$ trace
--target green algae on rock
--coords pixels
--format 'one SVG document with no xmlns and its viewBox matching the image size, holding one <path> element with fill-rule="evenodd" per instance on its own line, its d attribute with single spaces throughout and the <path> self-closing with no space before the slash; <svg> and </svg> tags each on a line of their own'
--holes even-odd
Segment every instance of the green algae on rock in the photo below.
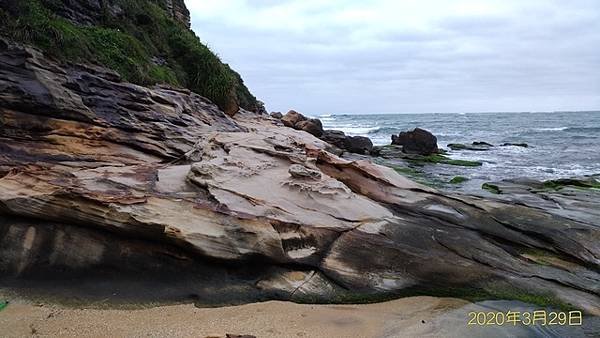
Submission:
<svg viewBox="0 0 600 338">
<path fill-rule="evenodd" d="M 459 166 L 472 167 L 477 167 L 482 165 L 482 162 L 456 159 L 452 159 L 444 155 L 440 154 L 432 154 L 434 155 L 416 157 L 407 160 L 416 162 L 429 163 L 443 164 Z"/>
<path fill-rule="evenodd" d="M 486 190 L 494 194 L 501 194 L 502 192 L 500 188 L 496 185 L 488 183 L 484 183 L 482 186 L 482 189 Z"/>
<path fill-rule="evenodd" d="M 567 179 L 562 179 L 550 180 L 543 182 L 543 187 L 549 189 L 560 190 L 566 187 L 570 187 L 586 189 L 600 189 L 600 181 L 594 178 L 584 178 L 580 179 L 574 178 Z"/>
<path fill-rule="evenodd" d="M 457 176 L 453 178 L 448 182 L 451 184 L 460 184 L 465 182 L 469 180 L 468 178 L 461 176 Z"/>
</svg>

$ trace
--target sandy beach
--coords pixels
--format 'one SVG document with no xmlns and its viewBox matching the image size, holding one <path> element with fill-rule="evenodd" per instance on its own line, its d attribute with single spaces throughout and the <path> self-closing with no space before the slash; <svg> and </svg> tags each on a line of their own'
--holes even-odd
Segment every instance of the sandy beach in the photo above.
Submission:
<svg viewBox="0 0 600 338">
<path fill-rule="evenodd" d="M 228 334 L 243 335 L 253 335 L 257 337 L 368 337 L 389 336 L 391 332 L 403 331 L 403 336 L 421 336 L 433 333 L 434 328 L 430 323 L 430 319 L 440 314 L 463 306 L 466 302 L 458 299 L 426 297 L 412 297 L 383 303 L 356 305 L 308 305 L 276 301 L 218 308 L 197 308 L 191 304 L 158 307 L 138 310 L 69 309 L 51 305 L 35 305 L 17 301 L 12 303 L 0 313 L 0 332 L 3 337 L 42 336 L 77 337 L 98 337 L 102 336 L 121 337 L 224 337 Z"/>
</svg>

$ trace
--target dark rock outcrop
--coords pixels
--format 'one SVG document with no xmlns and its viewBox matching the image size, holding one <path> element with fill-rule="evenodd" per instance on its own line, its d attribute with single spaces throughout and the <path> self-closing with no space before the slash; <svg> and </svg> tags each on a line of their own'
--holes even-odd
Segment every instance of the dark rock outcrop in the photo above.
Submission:
<svg viewBox="0 0 600 338">
<path fill-rule="evenodd" d="M 177 21 L 184 24 L 186 27 L 190 27 L 190 13 L 185 4 L 183 0 L 162 0 L 173 18 Z"/>
<path fill-rule="evenodd" d="M 522 147 L 527 148 L 530 146 L 526 143 L 504 143 L 500 146 L 506 147 L 504 146 L 509 146 Z"/>
<path fill-rule="evenodd" d="M 101 21 L 104 15 L 108 15 L 112 17 L 120 17 L 123 13 L 123 8 L 113 1 L 91 0 L 63 0 L 59 2 L 46 0 L 42 0 L 57 12 L 57 14 L 75 23 L 85 25 L 94 25 Z M 16 0 L 7 0 L 10 2 Z"/>
<path fill-rule="evenodd" d="M 55 285 L 85 285 L 80 278 L 98 278 L 106 289 L 141 289 L 177 292 L 164 298 L 181 301 L 181 294 L 194 295 L 198 304 L 275 299 L 317 302 L 355 302 L 409 294 L 482 295 L 513 299 L 548 299 L 573 305 L 597 316 L 600 312 L 600 229 L 597 217 L 586 216 L 585 209 L 600 210 L 597 198 L 588 198 L 583 208 L 567 194 L 556 196 L 573 213 L 561 213 L 547 204 L 533 207 L 523 203 L 444 193 L 408 180 L 391 169 L 365 161 L 346 161 L 326 151 L 328 144 L 305 132 L 273 125 L 272 119 L 244 111 L 231 119 L 201 96 L 167 87 L 142 87 L 122 82 L 114 73 L 93 67 L 58 64 L 35 51 L 5 44 L 0 50 L 0 277 L 0 287 L 24 288 L 21 280 L 51 276 Z M 142 272 L 147 266 L 152 277 Z"/>
<path fill-rule="evenodd" d="M 320 138 L 324 141 L 337 147 L 344 150 L 345 146 L 346 136 L 344 132 L 339 130 L 325 130 Z"/>
<path fill-rule="evenodd" d="M 373 147 L 372 141 L 368 137 L 360 136 L 347 136 L 344 142 L 344 149 L 350 152 L 360 154 L 370 154 Z"/>
<path fill-rule="evenodd" d="M 54 10 L 59 15 L 77 24 L 90 25 L 94 25 L 99 23 L 108 16 L 113 18 L 117 18 L 125 13 L 117 1 L 91 0 L 63 0 L 59 1 L 41 0 L 48 6 Z M 177 21 L 190 28 L 190 14 L 183 0 L 158 0 L 157 3 L 161 6 L 166 9 L 170 16 Z M 17 0 L 6 0 L 9 2 L 14 2 Z M 142 18 L 137 18 L 144 23 Z"/>
<path fill-rule="evenodd" d="M 276 119 L 281 119 L 283 118 L 283 114 L 280 112 L 272 112 L 271 111 L 270 116 Z"/>
<path fill-rule="evenodd" d="M 291 165 L 288 171 L 293 178 L 304 179 L 321 179 L 321 175 L 320 171 L 312 169 L 302 165 L 296 164 L 292 164 L 294 165 Z"/>
<path fill-rule="evenodd" d="M 323 127 L 321 121 L 318 119 L 309 119 L 298 122 L 295 126 L 295 129 L 301 130 L 307 132 L 312 135 L 316 137 L 321 137 L 323 134 Z"/>
<path fill-rule="evenodd" d="M 475 141 L 471 143 L 473 144 L 471 145 L 478 146 L 482 146 L 493 147 L 495 146 L 487 142 L 481 141 Z"/>
<path fill-rule="evenodd" d="M 392 134 L 392 145 L 402 145 L 404 153 L 410 153 L 424 155 L 428 155 L 438 153 L 437 138 L 429 132 L 420 128 L 415 128 L 414 130 L 406 132 L 402 132 L 397 136 Z"/>
<path fill-rule="evenodd" d="M 493 146 L 488 143 L 482 142 L 473 142 L 471 145 L 458 143 L 451 143 L 446 146 L 452 150 L 460 150 L 481 151 L 485 151 L 490 150 Z"/>
</svg>

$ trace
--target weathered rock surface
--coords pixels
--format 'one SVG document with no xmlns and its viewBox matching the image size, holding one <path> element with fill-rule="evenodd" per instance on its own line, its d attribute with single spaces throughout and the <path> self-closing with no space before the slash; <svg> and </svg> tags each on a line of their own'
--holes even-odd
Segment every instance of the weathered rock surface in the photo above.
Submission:
<svg viewBox="0 0 600 338">
<path fill-rule="evenodd" d="M 369 162 L 343 160 L 325 150 L 329 145 L 310 134 L 272 125 L 272 119 L 243 111 L 231 119 L 208 101 L 185 90 L 162 87 L 146 88 L 121 82 L 115 74 L 91 67 L 59 65 L 32 50 L 5 44 L 0 47 L 0 253 L 1 284 L 19 288 L 20 283 L 10 284 L 5 278 L 21 280 L 43 275 L 59 278 L 93 270 L 98 278 L 113 281 L 127 275 L 133 281 L 141 268 L 147 265 L 154 276 L 177 276 L 179 282 L 170 287 L 195 296 L 200 304 L 273 298 L 317 302 L 343 302 L 374 297 L 426 293 L 461 295 L 485 292 L 496 298 L 517 298 L 523 294 L 538 295 L 600 314 L 600 229 L 597 217 L 577 217 L 519 203 L 442 193 L 406 179 L 392 170 Z M 598 200 L 588 199 L 586 207 L 600 209 Z"/>
<path fill-rule="evenodd" d="M 529 206 L 546 210 L 546 211 L 559 216 L 593 224 L 600 218 L 600 209 L 597 207 L 600 200 L 600 176 L 589 176 L 577 178 L 552 180 L 544 182 L 527 178 L 507 180 L 487 183 L 497 194 L 495 197 L 501 199 L 514 202 L 518 202 Z"/>
<path fill-rule="evenodd" d="M 410 153 L 424 155 L 436 154 L 439 150 L 437 144 L 437 138 L 432 134 L 430 132 L 420 128 L 415 128 L 414 130 L 406 132 L 402 132 L 397 136 L 392 134 L 392 145 L 402 145 L 404 153 Z"/>
<path fill-rule="evenodd" d="M 77 24 L 90 25 L 96 24 L 100 22 L 108 16 L 116 18 L 124 14 L 123 8 L 113 1 L 91 0 L 63 0 L 59 1 L 41 0 L 56 10 L 57 14 Z M 185 5 L 184 0 L 158 0 L 157 4 L 165 8 L 172 18 L 190 28 L 190 15 L 189 11 Z M 6 8 L 15 8 L 11 3 L 16 3 L 21 0 L 6 0 Z M 138 19 L 143 21 L 143 18 Z"/>
</svg>

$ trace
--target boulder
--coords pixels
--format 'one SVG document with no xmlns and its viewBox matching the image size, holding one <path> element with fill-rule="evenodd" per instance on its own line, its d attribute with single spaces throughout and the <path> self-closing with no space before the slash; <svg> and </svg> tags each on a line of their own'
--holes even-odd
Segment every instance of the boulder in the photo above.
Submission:
<svg viewBox="0 0 600 338">
<path fill-rule="evenodd" d="M 373 147 L 373 143 L 368 137 L 360 136 L 347 136 L 344 142 L 344 149 L 350 152 L 360 154 L 370 154 Z"/>
<path fill-rule="evenodd" d="M 283 118 L 283 114 L 280 112 L 273 112 L 269 115 L 273 118 L 277 119 L 281 119 Z"/>
<path fill-rule="evenodd" d="M 406 132 L 402 132 L 397 136 L 392 134 L 392 145 L 399 145 L 403 146 L 403 151 L 406 153 L 410 153 L 424 155 L 428 155 L 438 153 L 437 138 L 430 132 L 420 128 L 415 128 L 414 130 Z"/>
<path fill-rule="evenodd" d="M 346 146 L 345 145 L 346 136 L 344 132 L 339 130 L 325 130 L 322 135 L 321 138 L 322 140 L 339 148 L 342 149 Z"/>
<path fill-rule="evenodd" d="M 316 137 L 321 137 L 323 133 L 323 129 L 321 121 L 318 119 L 306 119 L 308 120 L 301 121 L 295 124 L 295 129 L 305 131 Z"/>
<path fill-rule="evenodd" d="M 291 110 L 282 117 L 282 121 L 285 127 L 296 128 L 296 124 L 299 122 L 307 120 L 307 118 L 303 115 L 293 110 Z"/>
</svg>

